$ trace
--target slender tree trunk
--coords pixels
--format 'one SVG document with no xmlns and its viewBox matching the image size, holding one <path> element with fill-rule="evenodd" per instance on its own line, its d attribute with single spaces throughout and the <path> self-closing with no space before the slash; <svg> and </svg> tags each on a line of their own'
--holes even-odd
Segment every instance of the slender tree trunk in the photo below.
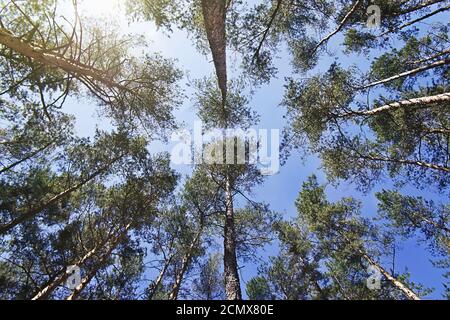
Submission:
<svg viewBox="0 0 450 320">
<path fill-rule="evenodd" d="M 109 169 L 113 163 L 117 162 L 122 156 L 116 158 L 111 162 L 107 165 L 96 171 L 85 179 L 71 187 L 65 190 L 53 197 L 45 203 L 34 207 L 29 210 L 24 212 L 20 216 L 9 222 L 5 224 L 0 226 L 0 235 L 4 234 L 19 224 L 33 217 L 49 206 L 60 200 L 62 198 L 79 189 L 92 180 Z"/>
<path fill-rule="evenodd" d="M 32 299 L 33 300 L 43 300 L 48 299 L 50 295 L 56 288 L 62 284 L 68 279 L 70 275 L 67 271 L 64 271 L 59 275 L 49 284 L 40 290 Z M 76 266 L 80 267 L 85 261 L 97 253 L 101 246 L 95 246 L 94 248 L 84 255 L 81 259 L 76 262 L 75 266 Z"/>
<path fill-rule="evenodd" d="M 420 300 L 420 298 L 410 289 L 400 281 L 395 278 L 387 271 L 380 265 L 372 259 L 365 253 L 361 250 L 360 251 L 360 252 L 365 260 L 379 271 L 382 275 L 386 277 L 386 279 L 398 289 L 410 300 Z"/>
<path fill-rule="evenodd" d="M 412 62 L 412 64 L 419 64 L 430 61 L 431 60 L 435 59 L 444 55 L 450 54 L 450 49 L 446 49 L 431 56 Z"/>
<path fill-rule="evenodd" d="M 359 6 L 361 4 L 362 0 L 357 0 L 353 5 L 351 8 L 344 17 L 335 30 L 325 37 L 318 42 L 318 43 L 313 50 L 314 54 L 319 48 L 321 46 L 325 43 L 340 31 L 345 25 L 351 16 L 356 10 Z"/>
<path fill-rule="evenodd" d="M 448 0 L 426 0 L 414 7 L 409 8 L 400 12 L 396 15 L 394 16 L 398 16 L 414 12 L 425 8 L 435 4 L 440 3 L 447 1 Z"/>
<path fill-rule="evenodd" d="M 377 156 L 367 156 L 361 155 L 361 158 L 374 161 L 389 162 L 402 164 L 419 166 L 424 168 L 436 170 L 445 172 L 449 173 L 450 172 L 450 168 L 428 163 L 422 162 L 423 161 L 418 161 L 402 159 L 395 159 Z"/>
<path fill-rule="evenodd" d="M 332 276 L 332 277 L 337 285 L 338 289 L 338 290 L 345 300 L 353 300 L 352 297 L 347 294 L 345 289 L 342 285 L 338 278 L 333 275 Z"/>
<path fill-rule="evenodd" d="M 238 269 L 236 250 L 236 238 L 233 203 L 232 188 L 229 175 L 227 173 L 226 182 L 226 213 L 224 229 L 224 266 L 225 286 L 226 296 L 228 300 L 241 300 L 242 298 Z"/>
<path fill-rule="evenodd" d="M 372 116 L 384 112 L 404 107 L 418 106 L 420 107 L 427 108 L 434 104 L 443 103 L 450 103 L 450 93 L 437 94 L 438 95 L 415 98 L 395 102 L 378 107 L 370 110 L 362 111 L 354 111 L 342 114 L 337 116 L 339 118 L 350 118 L 356 116 Z"/>
<path fill-rule="evenodd" d="M 450 129 L 444 128 L 428 128 L 424 130 L 425 133 L 432 134 L 450 134 Z"/>
<path fill-rule="evenodd" d="M 269 34 L 269 33 L 281 7 L 283 0 L 277 0 L 277 2 L 275 8 L 272 13 L 271 16 L 270 20 L 264 32 L 263 31 L 262 37 L 256 50 L 253 56 L 252 60 L 254 61 L 259 59 L 261 49 Z"/>
<path fill-rule="evenodd" d="M 103 267 L 107 260 L 111 255 L 112 252 L 123 239 L 126 235 L 131 226 L 130 222 L 125 228 L 110 244 L 108 249 L 101 257 L 99 261 L 95 266 L 81 282 L 74 290 L 65 300 L 75 300 L 90 282 L 97 273 L 100 268 Z"/>
<path fill-rule="evenodd" d="M 435 228 L 443 231 L 446 233 L 450 234 L 450 229 L 444 225 L 442 225 L 432 219 L 427 218 L 427 217 L 422 214 L 418 212 L 414 213 L 413 212 L 413 217 L 407 214 L 408 215 L 407 217 L 415 226 L 419 227 L 415 220 L 414 219 L 416 218 L 420 220 L 424 223 L 429 225 Z"/>
<path fill-rule="evenodd" d="M 165 262 L 163 267 L 155 281 L 149 285 L 148 292 L 149 292 L 148 296 L 148 300 L 152 300 L 159 287 L 161 283 L 174 256 L 175 255 L 171 255 Z"/>
<path fill-rule="evenodd" d="M 191 262 L 193 251 L 198 245 L 203 230 L 203 226 L 201 226 L 198 232 L 195 236 L 188 250 L 184 256 L 183 257 L 181 267 L 176 277 L 175 282 L 172 288 L 172 290 L 169 296 L 169 300 L 177 300 L 178 298 L 179 291 L 185 274 Z"/>
<path fill-rule="evenodd" d="M 381 37 L 388 35 L 389 33 L 396 32 L 412 25 L 421 21 L 429 18 L 433 16 L 442 12 L 448 11 L 450 8 L 450 6 L 445 6 L 447 7 L 442 7 L 435 10 L 425 15 L 420 17 L 413 20 L 411 20 L 399 26 L 389 30 L 378 36 Z"/>
<path fill-rule="evenodd" d="M 371 265 L 377 269 L 390 283 L 398 289 L 410 300 L 420 300 L 420 298 L 410 289 L 404 284 L 400 281 L 395 278 L 378 263 L 373 260 L 365 251 L 363 248 L 358 248 L 356 249 L 363 259 L 367 261 Z M 338 231 L 338 232 L 348 244 L 353 242 L 345 235 Z"/>
<path fill-rule="evenodd" d="M 49 147 L 49 146 L 53 144 L 53 142 L 51 142 L 36 150 L 24 158 L 21 159 L 5 167 L 0 170 L 0 174 L 2 174 L 5 172 L 10 170 L 24 162 L 32 158 Z"/>
<path fill-rule="evenodd" d="M 409 76 L 435 68 L 450 64 L 450 59 L 442 59 L 444 60 L 437 61 L 433 63 L 404 72 L 385 79 L 379 80 L 363 86 L 359 88 L 358 89 L 362 90 L 370 88 L 378 85 L 383 84 L 402 78 Z"/>
</svg>

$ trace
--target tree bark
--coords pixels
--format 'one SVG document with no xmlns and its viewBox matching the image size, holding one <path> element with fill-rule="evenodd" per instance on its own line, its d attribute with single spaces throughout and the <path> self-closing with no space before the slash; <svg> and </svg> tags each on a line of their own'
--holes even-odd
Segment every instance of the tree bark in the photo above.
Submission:
<svg viewBox="0 0 450 320">
<path fill-rule="evenodd" d="M 414 7 L 409 8 L 398 13 L 399 14 L 394 15 L 395 17 L 411 13 L 425 8 L 438 3 L 441 3 L 448 0 L 426 0 Z"/>
<path fill-rule="evenodd" d="M 407 22 L 400 26 L 393 29 L 391 29 L 378 36 L 381 37 L 385 36 L 390 33 L 399 31 L 416 23 L 429 18 L 433 16 L 442 12 L 448 11 L 450 9 L 450 5 L 445 7 L 441 7 L 430 13 L 415 19 Z"/>
<path fill-rule="evenodd" d="M 66 270 L 65 270 L 53 280 L 53 281 L 38 292 L 31 300 L 43 300 L 48 299 L 51 293 L 60 285 L 65 281 L 67 280 L 70 275 L 68 274 Z M 83 256 L 75 265 L 79 267 L 88 259 L 97 253 L 100 247 L 101 246 L 95 246 L 95 247 Z"/>
<path fill-rule="evenodd" d="M 444 59 L 437 61 L 430 64 L 406 71 L 396 75 L 377 81 L 368 84 L 358 88 L 359 90 L 363 90 L 379 85 L 383 84 L 402 78 L 409 76 L 435 68 L 443 66 L 450 64 L 450 59 Z"/>
<path fill-rule="evenodd" d="M 361 248 L 356 248 L 357 252 L 361 255 L 361 257 L 374 267 L 393 285 L 398 289 L 410 300 L 420 300 L 420 298 L 410 289 L 404 284 L 400 281 L 395 278 L 378 263 L 373 260 L 365 251 L 365 250 Z M 338 231 L 338 232 L 344 239 L 348 244 L 353 242 L 345 235 Z"/>
<path fill-rule="evenodd" d="M 7 166 L 0 170 L 0 174 L 4 174 L 3 173 L 12 169 L 16 166 L 32 158 L 49 147 L 49 146 L 53 144 L 53 142 L 51 142 L 36 150 L 24 158 L 17 161 Z"/>
<path fill-rule="evenodd" d="M 380 265 L 372 259 L 365 253 L 361 250 L 360 251 L 360 252 L 365 260 L 374 267 L 391 283 L 398 289 L 410 300 L 420 300 L 420 299 L 414 292 L 401 282 L 395 278 Z"/>
<path fill-rule="evenodd" d="M 93 269 L 89 273 L 74 290 L 65 300 L 75 300 L 86 286 L 87 286 L 98 271 L 106 262 L 110 256 L 112 252 L 123 239 L 126 235 L 131 226 L 130 222 L 121 233 L 113 240 L 109 246 L 108 250 L 102 255 L 99 261 Z"/>
<path fill-rule="evenodd" d="M 257 60 L 259 59 L 260 51 L 263 45 L 266 40 L 271 28 L 280 9 L 283 0 L 277 0 L 277 3 L 275 8 L 271 16 L 268 24 L 262 36 L 262 38 L 253 56 L 253 61 Z"/>
<path fill-rule="evenodd" d="M 15 219 L 5 224 L 0 226 L 0 235 L 4 234 L 19 224 L 33 217 L 49 206 L 53 204 L 69 194 L 79 189 L 92 180 L 109 169 L 113 163 L 117 162 L 117 161 L 124 156 L 119 156 L 105 166 L 96 171 L 80 182 L 56 195 L 46 202 L 46 203 L 36 206 L 25 212 Z"/>
<path fill-rule="evenodd" d="M 320 40 L 313 50 L 313 54 L 318 50 L 320 46 L 321 46 L 325 43 L 340 31 L 345 25 L 345 24 L 356 10 L 359 6 L 361 4 L 362 0 L 357 0 L 352 7 L 347 13 L 342 20 L 335 30 Z"/>
<path fill-rule="evenodd" d="M 361 155 L 361 158 L 374 161 L 390 162 L 403 164 L 419 166 L 424 168 L 436 170 L 445 172 L 449 173 L 450 172 L 450 168 L 424 162 L 420 161 L 409 160 L 403 159 L 393 159 L 384 157 L 376 156 L 370 156 Z"/>
<path fill-rule="evenodd" d="M 172 290 L 169 296 L 169 300 L 177 300 L 178 298 L 179 291 L 185 274 L 191 262 L 193 250 L 198 246 L 203 229 L 203 226 L 201 226 L 199 231 L 198 232 L 195 236 L 188 250 L 184 256 L 183 257 L 181 267 L 176 277 L 175 282 L 172 288 Z"/>
<path fill-rule="evenodd" d="M 235 229 L 233 201 L 232 190 L 233 190 L 229 176 L 227 173 L 226 182 L 226 213 L 224 229 L 224 266 L 225 286 L 226 296 L 228 300 L 241 300 L 242 298 L 238 269 L 236 250 L 236 234 Z"/>
<path fill-rule="evenodd" d="M 44 65 L 51 66 L 64 70 L 68 73 L 76 75 L 78 77 L 87 77 L 104 85 L 110 88 L 115 88 L 127 92 L 132 93 L 131 90 L 105 76 L 101 70 L 98 70 L 92 67 L 79 62 L 68 59 L 60 55 L 46 51 L 23 41 L 19 38 L 12 35 L 12 33 L 7 30 L 0 27 L 0 44 L 35 61 Z"/>
<path fill-rule="evenodd" d="M 227 74 L 226 51 L 226 29 L 225 31 L 226 9 L 227 5 L 226 0 L 202 0 L 201 3 L 205 27 L 208 40 L 212 53 L 214 63 L 219 86 L 222 94 L 222 101 L 224 107 L 225 105 L 227 90 Z"/>
<path fill-rule="evenodd" d="M 154 282 L 149 285 L 148 292 L 149 290 L 148 299 L 148 300 L 152 300 L 160 285 L 170 264 L 173 257 L 172 255 L 170 258 L 165 261 L 164 265 L 157 278 Z"/>
<path fill-rule="evenodd" d="M 353 111 L 342 114 L 337 116 L 339 118 L 350 118 L 354 116 L 372 116 L 384 112 L 404 107 L 418 106 L 420 107 L 427 108 L 434 104 L 445 103 L 450 103 L 450 93 L 437 94 L 439 95 L 422 97 L 409 99 L 391 103 L 378 107 L 374 108 L 370 110 L 360 111 Z"/>
</svg>

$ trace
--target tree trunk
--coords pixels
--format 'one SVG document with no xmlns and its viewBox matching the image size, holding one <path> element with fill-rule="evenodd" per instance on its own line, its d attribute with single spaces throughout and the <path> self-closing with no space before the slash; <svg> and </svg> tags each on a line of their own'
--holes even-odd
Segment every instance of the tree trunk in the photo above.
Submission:
<svg viewBox="0 0 450 320">
<path fill-rule="evenodd" d="M 450 64 L 450 59 L 442 59 L 444 60 L 437 61 L 433 63 L 404 72 L 385 79 L 379 80 L 363 86 L 359 88 L 358 89 L 362 90 L 370 88 L 378 85 L 383 84 L 402 78 L 409 76 L 435 68 L 449 64 Z"/>
<path fill-rule="evenodd" d="M 362 0 L 357 0 L 353 5 L 351 8 L 344 17 L 335 30 L 325 37 L 319 41 L 315 48 L 314 48 L 312 53 L 315 53 L 319 48 L 321 46 L 325 43 L 340 31 L 345 25 L 351 16 L 356 10 L 359 6 L 361 4 Z"/>
<path fill-rule="evenodd" d="M 420 300 L 420 299 L 414 292 L 401 282 L 395 278 L 393 276 L 377 263 L 373 260 L 365 253 L 361 250 L 360 251 L 360 252 L 365 260 L 374 267 L 390 282 L 398 289 L 410 300 Z"/>
<path fill-rule="evenodd" d="M 188 250 L 184 256 L 183 257 L 181 267 L 176 277 L 175 282 L 172 288 L 172 290 L 169 296 L 169 300 L 177 300 L 182 281 L 189 265 L 191 261 L 192 257 L 193 250 L 198 246 L 201 235 L 203 230 L 203 226 L 201 226 L 200 229 L 194 238 Z"/>
<path fill-rule="evenodd" d="M 7 166 L 0 170 L 0 174 L 4 174 L 3 173 L 12 169 L 16 166 L 32 158 L 49 147 L 49 146 L 53 144 L 53 142 L 51 142 L 36 150 L 24 158 L 17 161 Z"/>
<path fill-rule="evenodd" d="M 85 179 L 71 187 L 65 190 L 53 197 L 45 203 L 34 207 L 27 211 L 23 213 L 15 219 L 5 224 L 0 226 L 0 235 L 4 234 L 19 224 L 33 217 L 49 206 L 53 204 L 69 194 L 79 189 L 92 180 L 101 174 L 109 169 L 113 163 L 117 162 L 117 161 L 124 156 L 119 156 L 107 165 L 101 168 L 90 175 Z"/>
<path fill-rule="evenodd" d="M 420 300 L 420 298 L 410 289 L 404 284 L 398 280 L 394 277 L 379 264 L 372 259 L 365 251 L 363 248 L 356 248 L 357 252 L 361 255 L 361 257 L 374 267 L 393 285 L 398 289 L 410 300 Z M 347 243 L 351 244 L 353 242 L 346 236 L 338 231 L 338 232 L 343 238 Z"/>
<path fill-rule="evenodd" d="M 131 226 L 131 222 L 125 227 L 124 231 L 113 240 L 109 246 L 108 250 L 102 255 L 99 261 L 95 266 L 89 273 L 74 290 L 65 300 L 75 300 L 85 287 L 89 284 L 92 279 L 96 274 L 101 267 L 105 264 L 107 260 L 110 256 L 112 252 L 123 239 L 126 235 Z"/>
<path fill-rule="evenodd" d="M 132 91 L 120 84 L 112 80 L 101 71 L 77 61 L 69 59 L 34 46 L 21 40 L 21 39 L 12 35 L 12 33 L 7 30 L 0 27 L 0 44 L 37 62 L 47 66 L 51 66 L 62 69 L 68 73 L 76 75 L 78 77 L 87 77 L 104 85 L 110 88 L 115 88 L 124 91 L 132 93 Z"/>
<path fill-rule="evenodd" d="M 361 155 L 361 158 L 373 161 L 389 162 L 402 164 L 409 165 L 413 165 L 425 168 L 430 169 L 441 171 L 449 173 L 450 172 L 450 168 L 424 162 L 420 161 L 401 159 L 395 159 L 377 156 L 367 156 Z"/>
<path fill-rule="evenodd" d="M 435 10 L 425 15 L 409 21 L 399 26 L 389 30 L 379 35 L 378 37 L 382 37 L 387 35 L 388 34 L 393 32 L 397 32 L 403 29 L 421 21 L 429 18 L 433 16 L 442 12 L 448 11 L 450 8 L 450 6 L 445 6 L 447 7 L 442 7 Z"/>
<path fill-rule="evenodd" d="M 427 108 L 434 104 L 443 103 L 450 103 L 450 93 L 437 94 L 439 95 L 422 97 L 418 98 L 413 98 L 392 103 L 381 106 L 370 110 L 362 111 L 354 111 L 342 114 L 337 116 L 339 118 L 350 118 L 356 116 L 372 116 L 384 112 L 397 109 L 403 107 L 419 106 L 420 107 Z"/>
<path fill-rule="evenodd" d="M 427 0 L 418 4 L 417 6 L 409 8 L 400 12 L 394 16 L 398 16 L 411 13 L 425 8 L 438 3 L 441 3 L 448 0 Z"/>
<path fill-rule="evenodd" d="M 38 292 L 32 299 L 33 300 L 43 300 L 47 299 L 54 290 L 68 279 L 69 275 L 65 269 L 61 274 L 56 277 L 53 281 Z M 79 267 L 88 259 L 97 253 L 100 247 L 101 246 L 96 246 L 81 258 L 75 265 Z"/>
<path fill-rule="evenodd" d="M 227 8 L 226 0 L 202 0 L 201 2 L 204 21 L 208 41 L 211 49 L 219 85 L 222 95 L 223 106 L 225 106 L 227 91 L 227 74 L 226 51 L 226 32 L 225 27 L 226 21 L 226 6 Z"/>
<path fill-rule="evenodd" d="M 234 220 L 234 214 L 232 190 L 230 178 L 227 173 L 226 182 L 226 213 L 224 229 L 224 266 L 225 286 L 226 296 L 228 300 L 241 300 L 242 298 L 238 269 L 236 250 L 236 236 Z"/>
<path fill-rule="evenodd" d="M 171 255 L 165 262 L 163 267 L 155 281 L 149 285 L 148 292 L 149 292 L 148 296 L 148 300 L 152 300 L 160 285 L 171 262 L 174 256 L 175 255 Z"/>
</svg>

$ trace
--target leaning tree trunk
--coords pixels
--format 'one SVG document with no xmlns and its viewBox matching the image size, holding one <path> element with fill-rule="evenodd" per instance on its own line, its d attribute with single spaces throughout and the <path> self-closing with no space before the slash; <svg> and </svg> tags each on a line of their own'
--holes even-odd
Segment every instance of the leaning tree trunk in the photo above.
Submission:
<svg viewBox="0 0 450 320">
<path fill-rule="evenodd" d="M 226 296 L 228 300 L 241 300 L 242 298 L 238 269 L 236 250 L 236 237 L 233 202 L 232 189 L 230 178 L 227 173 L 226 182 L 226 214 L 224 228 L 224 266 L 225 286 Z"/>
<path fill-rule="evenodd" d="M 86 77 L 94 81 L 101 83 L 110 88 L 115 88 L 126 92 L 130 92 L 132 91 L 119 83 L 114 81 L 103 72 L 83 63 L 69 59 L 59 54 L 35 46 L 29 43 L 24 42 L 20 38 L 16 37 L 8 30 L 0 27 L 0 44 L 18 53 L 46 66 L 49 66 L 61 69 L 68 73 L 73 74 L 78 78 Z"/>
<path fill-rule="evenodd" d="M 358 89 L 362 90 L 370 88 L 376 86 L 394 81 L 405 77 L 410 76 L 435 68 L 441 67 L 450 64 L 450 59 L 442 59 L 444 60 L 437 61 L 432 63 L 428 65 L 423 66 L 407 71 L 401 73 L 381 80 L 370 83 L 359 88 Z"/>
<path fill-rule="evenodd" d="M 365 253 L 361 250 L 360 252 L 365 260 L 379 271 L 392 285 L 398 289 L 410 300 L 420 300 L 420 298 L 410 289 L 404 284 L 400 281 L 398 280 L 394 277 L 388 272 L 379 264 L 372 259 Z"/>
<path fill-rule="evenodd" d="M 89 273 L 74 290 L 65 300 L 75 300 L 90 282 L 97 273 L 100 268 L 104 266 L 113 251 L 123 239 L 126 235 L 131 226 L 130 222 L 125 228 L 110 244 L 108 249 L 101 257 L 98 262 L 95 266 Z"/>
<path fill-rule="evenodd" d="M 226 12 L 226 0 L 202 0 L 201 2 L 204 21 L 208 41 L 211 49 L 219 85 L 222 95 L 223 107 L 225 105 L 227 90 L 227 75 L 226 52 L 226 32 L 225 28 Z"/>
<path fill-rule="evenodd" d="M 175 255 L 171 255 L 165 262 L 158 276 L 154 282 L 149 285 L 148 290 L 148 295 L 147 300 L 152 300 L 158 289 L 167 271 L 174 256 Z"/>
<path fill-rule="evenodd" d="M 395 159 L 377 156 L 367 155 L 360 155 L 361 158 L 364 159 L 373 161 L 386 162 L 396 163 L 404 165 L 411 165 L 421 167 L 423 168 L 436 170 L 448 173 L 450 173 L 450 168 L 448 167 L 442 166 L 421 161 L 402 159 Z"/>
<path fill-rule="evenodd" d="M 182 281 L 189 265 L 191 262 L 194 249 L 198 246 L 203 229 L 203 226 L 201 226 L 198 232 L 195 236 L 191 244 L 186 253 L 183 257 L 181 267 L 176 277 L 175 282 L 172 288 L 172 290 L 169 296 L 169 300 L 177 300 Z"/>
<path fill-rule="evenodd" d="M 70 275 L 65 270 L 52 281 L 51 283 L 47 285 L 38 292 L 32 299 L 33 300 L 43 300 L 48 299 L 51 294 L 55 289 L 66 281 Z M 96 254 L 99 250 L 101 246 L 95 246 L 95 247 L 83 256 L 75 265 L 79 267 L 88 259 Z"/>
<path fill-rule="evenodd" d="M 24 162 L 29 160 L 34 157 L 38 154 L 46 149 L 54 143 L 55 142 L 51 142 L 49 143 L 48 143 L 42 147 L 34 151 L 27 156 L 5 167 L 1 169 L 0 170 L 0 174 L 2 174 L 5 172 L 10 170 Z"/>
<path fill-rule="evenodd" d="M 361 257 L 378 270 L 391 284 L 399 290 L 410 300 L 420 300 L 420 298 L 410 289 L 404 284 L 400 281 L 394 277 L 387 271 L 378 263 L 373 260 L 366 252 L 363 248 L 356 248 L 357 252 L 361 255 Z M 349 244 L 353 242 L 345 235 L 338 231 L 341 237 Z"/>
<path fill-rule="evenodd" d="M 347 112 L 337 116 L 339 118 L 350 118 L 356 116 L 372 116 L 384 112 L 407 107 L 411 107 L 428 108 L 434 105 L 439 104 L 443 104 L 450 103 L 450 93 L 437 94 L 439 95 L 430 96 L 415 98 L 408 99 L 390 103 L 385 105 L 368 110 L 356 111 Z"/>
<path fill-rule="evenodd" d="M 105 166 L 96 171 L 90 175 L 85 179 L 69 188 L 56 195 L 46 202 L 42 204 L 33 207 L 27 211 L 23 212 L 20 216 L 9 222 L 3 225 L 0 225 L 0 235 L 4 234 L 19 224 L 20 224 L 27 220 L 32 218 L 38 214 L 46 208 L 55 203 L 64 197 L 79 189 L 95 178 L 103 173 L 108 170 L 111 166 L 113 164 L 124 156 L 119 156 L 114 159 L 109 163 Z"/>
</svg>

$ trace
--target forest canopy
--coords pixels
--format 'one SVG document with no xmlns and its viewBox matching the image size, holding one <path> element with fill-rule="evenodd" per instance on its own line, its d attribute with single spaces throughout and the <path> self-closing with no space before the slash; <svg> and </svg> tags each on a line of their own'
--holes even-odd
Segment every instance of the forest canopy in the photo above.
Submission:
<svg viewBox="0 0 450 320">
<path fill-rule="evenodd" d="M 413 300 L 450 298 L 450 165 L 450 0 L 147 0 L 0 0 L 0 300 L 180 300 Z M 172 138 L 196 133 L 195 122 L 203 125 L 198 133 L 215 132 L 207 138 L 175 150 Z M 188 164 L 181 167 L 173 161 L 181 149 Z"/>
</svg>

